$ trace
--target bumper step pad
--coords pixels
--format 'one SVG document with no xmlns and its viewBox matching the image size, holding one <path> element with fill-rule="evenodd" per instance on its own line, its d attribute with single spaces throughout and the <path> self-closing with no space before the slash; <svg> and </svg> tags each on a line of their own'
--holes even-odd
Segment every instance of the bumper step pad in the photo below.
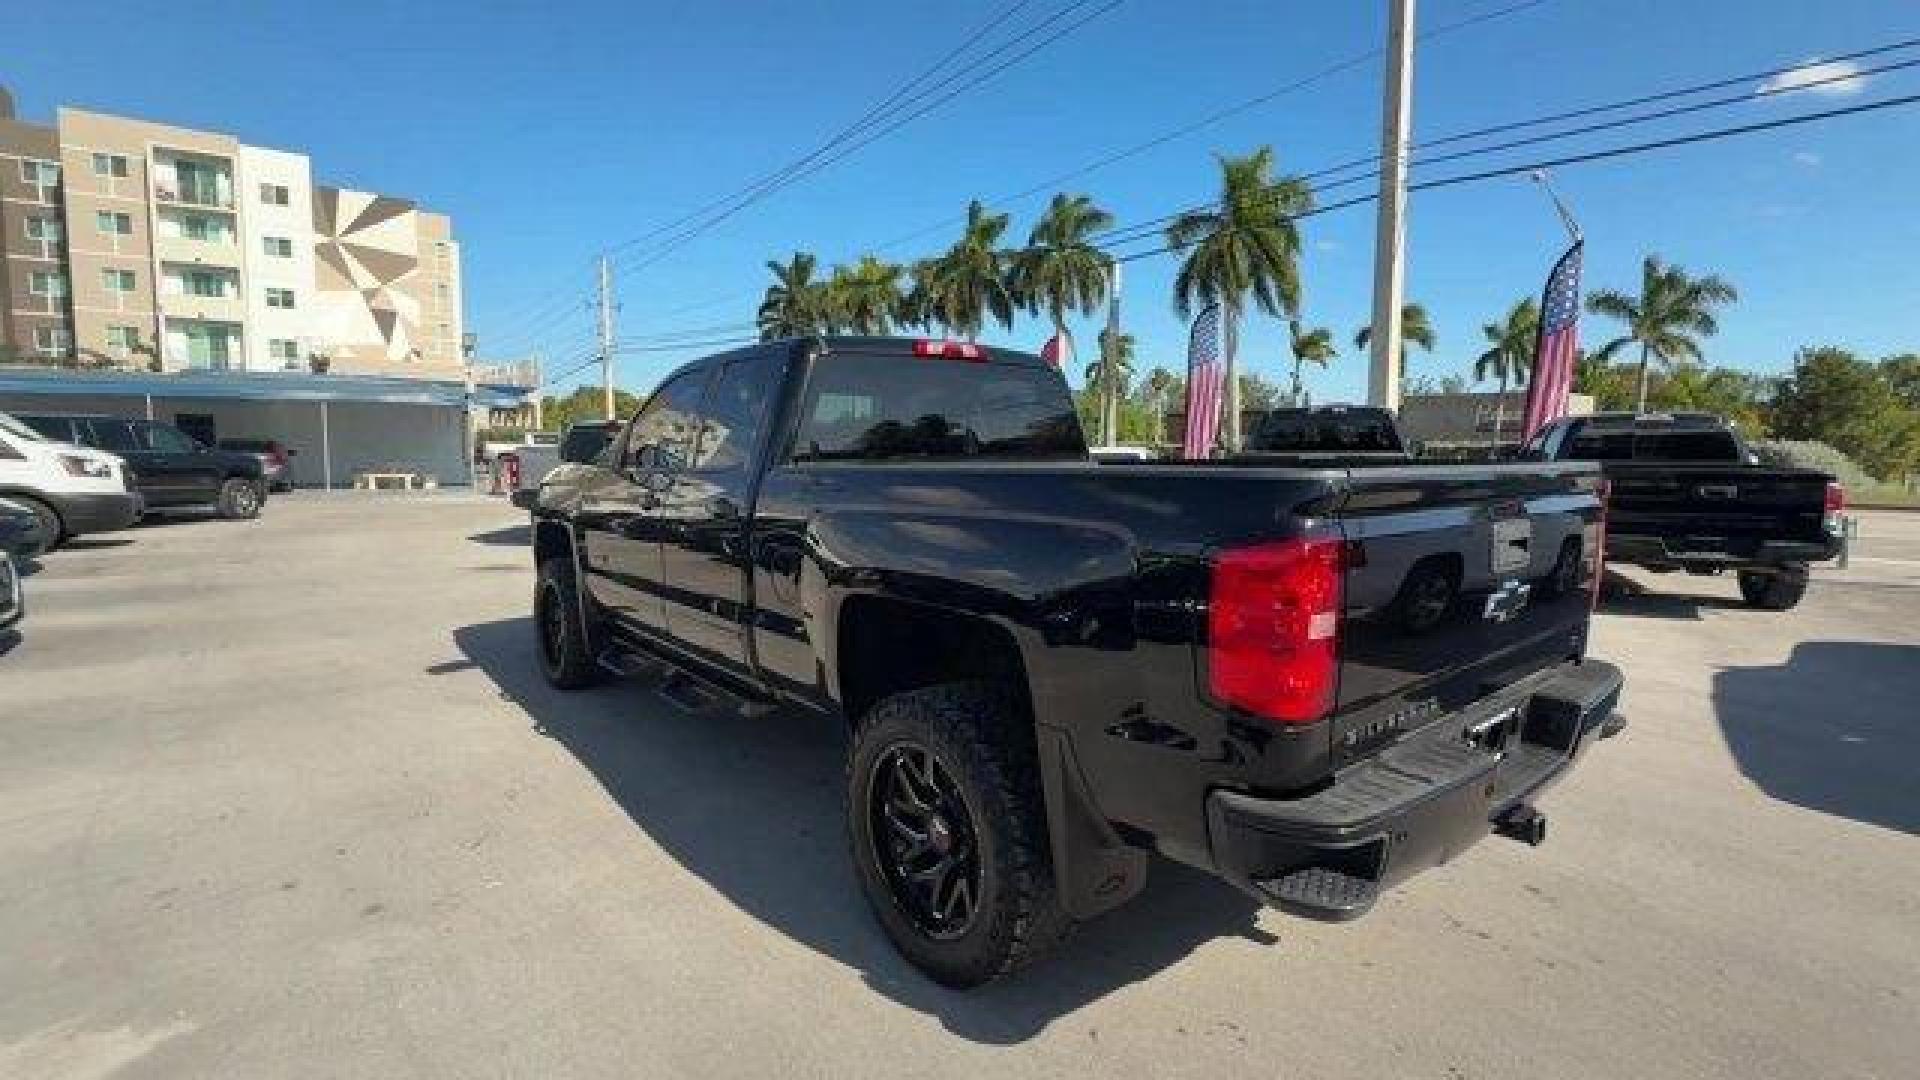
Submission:
<svg viewBox="0 0 1920 1080">
<path fill-rule="evenodd" d="M 1313 866 L 1292 871 L 1278 878 L 1255 881 L 1254 886 L 1271 904 L 1298 916 L 1325 921 L 1345 921 L 1357 918 L 1370 910 L 1380 893 L 1376 882 L 1328 867 Z"/>
</svg>

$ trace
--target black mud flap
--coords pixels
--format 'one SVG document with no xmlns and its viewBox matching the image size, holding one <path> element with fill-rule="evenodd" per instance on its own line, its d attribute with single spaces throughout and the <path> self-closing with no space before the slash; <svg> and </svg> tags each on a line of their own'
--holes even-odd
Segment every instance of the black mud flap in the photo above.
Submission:
<svg viewBox="0 0 1920 1080">
<path fill-rule="evenodd" d="M 1048 822 L 1053 869 L 1063 906 L 1075 920 L 1085 920 L 1117 907 L 1137 895 L 1146 883 L 1148 853 L 1123 842 L 1094 806 L 1065 733 L 1041 726 L 1036 733 Z"/>
</svg>

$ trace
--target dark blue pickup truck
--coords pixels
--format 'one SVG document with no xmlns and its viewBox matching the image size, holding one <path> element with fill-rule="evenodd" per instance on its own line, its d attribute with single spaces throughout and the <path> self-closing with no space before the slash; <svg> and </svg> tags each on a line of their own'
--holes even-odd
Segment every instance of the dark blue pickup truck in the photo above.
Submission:
<svg viewBox="0 0 1920 1080">
<path fill-rule="evenodd" d="M 593 460 L 565 463 L 543 482 L 533 508 L 538 658 L 555 686 L 578 689 L 638 661 L 667 662 L 722 698 L 826 712 L 848 725 L 847 824 L 853 861 L 879 923 L 910 961 L 946 985 L 981 984 L 1041 954 L 1073 926 L 1137 894 L 1153 852 L 1206 869 L 1275 907 L 1320 920 L 1359 917 L 1383 890 L 1497 832 L 1538 843 L 1546 825 L 1534 802 L 1594 740 L 1619 730 L 1620 671 L 1585 654 L 1603 535 L 1598 469 L 1585 463 L 1418 466 L 1379 457 L 1109 464 L 1091 462 L 1062 374 L 1029 355 L 954 342 L 831 337 L 768 343 L 703 359 L 675 371 Z"/>
</svg>

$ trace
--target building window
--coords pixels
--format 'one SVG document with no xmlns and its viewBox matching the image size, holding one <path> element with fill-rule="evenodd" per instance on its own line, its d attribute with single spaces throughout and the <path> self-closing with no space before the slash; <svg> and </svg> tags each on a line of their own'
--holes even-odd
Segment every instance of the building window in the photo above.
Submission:
<svg viewBox="0 0 1920 1080">
<path fill-rule="evenodd" d="M 108 292 L 131 293 L 136 289 L 135 275 L 134 271 L 108 268 L 102 271 L 103 286 Z"/>
<path fill-rule="evenodd" d="M 183 291 L 189 295 L 204 297 L 221 298 L 228 296 L 227 279 L 224 275 L 210 271 L 190 270 L 181 276 Z"/>
<path fill-rule="evenodd" d="M 296 339 L 270 339 L 268 343 L 269 357 L 278 360 L 289 366 L 297 366 L 299 359 L 299 346 Z"/>
<path fill-rule="evenodd" d="M 20 164 L 20 173 L 22 181 L 29 186 L 50 187 L 58 184 L 60 175 L 58 165 L 49 162 L 22 160 Z"/>
<path fill-rule="evenodd" d="M 293 290 L 282 288 L 267 288 L 266 293 L 266 305 L 271 308 L 292 309 L 295 305 Z"/>
<path fill-rule="evenodd" d="M 29 292 L 33 295 L 49 298 L 65 298 L 68 294 L 68 282 L 64 273 L 56 271 L 36 271 L 29 274 Z"/>
<path fill-rule="evenodd" d="M 284 206 L 290 205 L 290 194 L 288 186 L 266 183 L 261 183 L 260 188 L 261 201 L 267 205 Z"/>
<path fill-rule="evenodd" d="M 44 326 L 35 326 L 34 333 L 35 348 L 40 352 L 49 355 L 63 355 L 71 351 L 71 338 L 69 330 L 63 326 Z"/>
<path fill-rule="evenodd" d="M 106 337 L 108 348 L 121 351 L 131 350 L 139 346 L 139 332 L 136 327 L 123 325 L 109 325 L 106 329 Z"/>
<path fill-rule="evenodd" d="M 29 239 L 57 243 L 62 240 L 62 227 L 60 221 L 54 218 L 34 217 L 23 218 L 25 234 Z"/>
<path fill-rule="evenodd" d="M 125 155 L 97 152 L 92 155 L 93 171 L 96 175 L 123 178 L 129 176 L 129 161 Z"/>
<path fill-rule="evenodd" d="M 131 235 L 133 230 L 131 215 L 123 212 L 97 211 L 96 215 L 97 229 L 104 234 Z"/>
<path fill-rule="evenodd" d="M 269 236 L 264 238 L 264 248 L 267 256 L 281 258 L 291 258 L 293 253 L 291 238 Z"/>
</svg>

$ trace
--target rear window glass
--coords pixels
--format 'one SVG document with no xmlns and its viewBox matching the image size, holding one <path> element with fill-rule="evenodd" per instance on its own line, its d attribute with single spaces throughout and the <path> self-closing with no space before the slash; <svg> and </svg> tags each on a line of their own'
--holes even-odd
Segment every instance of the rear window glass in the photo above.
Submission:
<svg viewBox="0 0 1920 1080">
<path fill-rule="evenodd" d="M 1635 441 L 1634 454 L 1636 458 L 1651 460 L 1732 462 L 1740 459 L 1738 446 L 1733 436 L 1725 431 L 1709 430 L 1690 431 L 1640 432 Z"/>
<path fill-rule="evenodd" d="M 46 439 L 61 442 L 74 442 L 69 419 L 62 417 L 28 416 L 21 418 L 25 425 Z"/>
<path fill-rule="evenodd" d="M 1270 412 L 1260 417 L 1245 441 L 1245 450 L 1256 453 L 1398 453 L 1402 448 L 1391 419 L 1384 411 L 1356 409 L 1333 411 L 1283 410 Z"/>
<path fill-rule="evenodd" d="M 793 453 L 796 461 L 925 458 L 1085 459 L 1088 450 L 1062 375 L 1051 369 L 992 362 L 981 363 L 894 355 L 833 354 L 816 362 L 802 408 L 800 429 Z"/>
<path fill-rule="evenodd" d="M 1731 462 L 1740 460 L 1738 445 L 1732 434 L 1722 430 L 1658 430 L 1590 427 L 1577 431 L 1560 457 L 1576 460 L 1716 461 Z"/>
<path fill-rule="evenodd" d="M 146 449 L 140 443 L 129 425 L 123 422 L 95 420 L 90 424 L 96 446 L 111 452 L 123 454 L 140 452 Z"/>
</svg>

